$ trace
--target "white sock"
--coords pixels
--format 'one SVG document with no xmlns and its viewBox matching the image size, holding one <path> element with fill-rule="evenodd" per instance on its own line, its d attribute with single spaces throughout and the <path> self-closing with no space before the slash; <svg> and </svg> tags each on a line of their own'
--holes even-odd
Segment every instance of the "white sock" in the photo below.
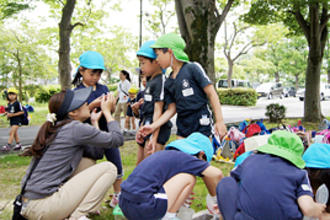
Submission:
<svg viewBox="0 0 330 220">
<path fill-rule="evenodd" d="M 169 220 L 175 217 L 176 217 L 176 213 L 166 212 L 165 216 L 161 219 L 164 220 Z"/>
</svg>

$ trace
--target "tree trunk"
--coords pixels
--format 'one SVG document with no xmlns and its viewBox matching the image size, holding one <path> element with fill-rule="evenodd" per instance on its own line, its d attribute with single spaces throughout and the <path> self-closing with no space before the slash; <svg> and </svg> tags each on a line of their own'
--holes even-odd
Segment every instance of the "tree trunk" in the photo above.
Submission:
<svg viewBox="0 0 330 220">
<path fill-rule="evenodd" d="M 232 87 L 231 83 L 233 71 L 234 62 L 227 57 L 228 66 L 227 79 L 228 84 L 228 88 L 231 88 Z"/>
<path fill-rule="evenodd" d="M 59 77 L 60 84 L 62 89 L 66 89 L 71 88 L 71 73 L 72 69 L 70 61 L 70 36 L 74 26 L 71 25 L 71 19 L 75 6 L 76 0 L 67 0 L 62 10 L 62 16 L 61 20 L 59 24 L 59 61 L 58 65 Z"/>
<path fill-rule="evenodd" d="M 299 86 L 299 73 L 298 73 L 296 74 L 295 75 L 295 86 L 296 92 L 298 90 Z"/>
<path fill-rule="evenodd" d="M 329 85 L 330 83 L 330 66 L 328 66 L 327 71 L 327 81 Z"/>
<path fill-rule="evenodd" d="M 280 76 L 278 71 L 277 70 L 274 74 L 276 83 L 279 83 L 280 81 Z"/>
<path fill-rule="evenodd" d="M 234 0 L 228 0 L 222 14 L 220 16 L 217 10 L 215 0 L 197 0 L 193 1 L 189 0 L 175 0 L 176 11 L 180 30 L 180 32 L 186 43 L 186 48 L 185 50 L 191 61 L 197 61 L 202 65 L 211 80 L 215 83 L 214 62 L 214 48 L 216 35 Z"/>
<path fill-rule="evenodd" d="M 17 57 L 19 71 L 18 72 L 18 81 L 19 97 L 19 101 L 21 104 L 23 99 L 22 84 L 22 80 L 23 74 L 21 61 L 19 53 L 19 51 L 17 51 L 17 55 L 16 59 Z"/>
<path fill-rule="evenodd" d="M 319 122 L 322 118 L 321 108 L 320 103 L 320 72 L 322 63 L 322 59 L 324 54 L 324 50 L 328 33 L 326 25 L 321 31 L 320 19 L 322 22 L 322 19 L 319 13 L 319 4 L 314 2 L 309 4 L 310 16 L 310 25 L 309 32 L 306 37 L 309 45 L 308 63 L 306 73 L 305 91 L 304 114 L 304 121 L 313 122 Z M 307 31 L 304 32 L 307 33 Z"/>
</svg>

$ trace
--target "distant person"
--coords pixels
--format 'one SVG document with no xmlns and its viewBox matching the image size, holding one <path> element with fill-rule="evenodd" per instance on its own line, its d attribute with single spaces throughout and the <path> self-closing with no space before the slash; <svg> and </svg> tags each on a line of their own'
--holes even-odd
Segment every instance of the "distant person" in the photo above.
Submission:
<svg viewBox="0 0 330 220">
<path fill-rule="evenodd" d="M 99 83 L 100 78 L 102 73 L 105 69 L 103 56 L 99 53 L 94 51 L 87 51 L 82 54 L 79 58 L 80 64 L 74 79 L 72 83 L 76 86 L 75 90 L 82 89 L 88 87 L 92 87 L 93 89 L 91 94 L 87 100 L 88 106 L 91 112 L 95 109 L 100 110 L 100 106 L 102 98 L 109 93 L 108 87 Z M 122 181 L 123 171 L 121 157 L 119 148 L 97 148 L 89 146 L 86 146 L 84 151 L 83 158 L 80 163 L 76 171 L 78 173 L 83 170 L 91 166 L 96 164 L 96 161 L 102 159 L 104 154 L 106 156 L 107 160 L 115 165 L 117 169 L 117 179 L 113 185 L 114 189 L 114 194 L 110 203 L 110 207 L 115 207 L 118 202 L 118 197 L 120 193 L 120 185 Z M 107 121 L 105 117 L 102 115 L 99 121 L 99 126 L 100 130 L 104 131 L 108 131 Z M 91 122 L 89 119 L 85 121 L 90 124 Z"/>
<path fill-rule="evenodd" d="M 18 130 L 21 125 L 22 125 L 21 120 L 21 118 L 24 113 L 21 103 L 17 101 L 17 97 L 18 91 L 14 88 L 9 88 L 7 92 L 6 98 L 8 102 L 7 110 L 6 110 L 5 114 L 9 120 L 10 122 L 10 129 L 8 141 L 6 145 L 2 146 L 1 151 L 4 152 L 8 152 L 12 150 L 16 151 L 21 150 L 22 146 L 18 135 Z M 12 144 L 14 139 L 15 139 L 16 144 L 14 147 Z"/>
<path fill-rule="evenodd" d="M 131 81 L 129 72 L 128 72 L 125 70 L 121 70 L 119 75 L 120 79 L 120 81 L 118 84 L 117 90 L 118 92 L 118 100 L 115 113 L 115 118 L 120 125 L 121 127 L 121 121 L 120 119 L 122 112 L 125 118 L 126 116 L 127 108 L 127 104 L 129 96 L 128 91 L 131 86 Z M 126 129 L 123 130 L 126 131 Z"/>
<path fill-rule="evenodd" d="M 39 161 L 27 182 L 25 190 L 23 194 L 21 215 L 28 219 L 68 219 L 73 220 L 88 219 L 86 216 L 90 213 L 96 213 L 105 195 L 116 179 L 117 175 L 117 169 L 111 162 L 102 162 L 92 166 L 82 171 L 76 175 L 73 175 L 79 164 L 82 158 L 84 150 L 84 146 L 89 146 L 97 148 L 108 148 L 117 147 L 123 144 L 123 138 L 118 124 L 111 115 L 111 110 L 115 104 L 115 98 L 110 94 L 103 96 L 100 101 L 101 112 L 96 112 L 96 108 L 91 114 L 87 101 L 92 91 L 92 87 L 89 87 L 73 91 L 69 90 L 63 91 L 52 96 L 49 101 L 49 113 L 47 117 L 47 121 L 42 125 L 34 142 L 28 152 L 34 156 L 22 182 L 24 184 L 33 164 L 38 160 Z M 98 130 L 98 122 L 102 114 L 106 119 L 108 128 L 108 132 Z M 92 125 L 83 122 L 90 117 Z"/>
<path fill-rule="evenodd" d="M 217 200 L 220 211 L 225 220 L 263 220 L 274 219 L 278 220 L 301 219 L 305 216 L 316 217 L 320 217 L 325 209 L 325 205 L 314 202 L 312 189 L 310 185 L 307 173 L 304 169 L 305 163 L 302 158 L 304 147 L 302 141 L 296 134 L 284 130 L 280 130 L 272 133 L 268 140 L 268 144 L 262 145 L 257 149 L 257 153 L 253 153 L 248 157 L 230 173 L 230 177 L 226 177 L 221 180 L 217 187 Z"/>
<path fill-rule="evenodd" d="M 128 90 L 129 98 L 127 104 L 128 104 L 127 109 L 127 111 L 125 121 L 125 128 L 130 131 L 130 130 L 135 132 L 136 130 L 135 118 L 133 113 L 132 106 L 133 105 L 137 102 L 137 98 L 138 88 L 134 87 L 136 86 L 130 86 L 132 87 Z"/>
</svg>

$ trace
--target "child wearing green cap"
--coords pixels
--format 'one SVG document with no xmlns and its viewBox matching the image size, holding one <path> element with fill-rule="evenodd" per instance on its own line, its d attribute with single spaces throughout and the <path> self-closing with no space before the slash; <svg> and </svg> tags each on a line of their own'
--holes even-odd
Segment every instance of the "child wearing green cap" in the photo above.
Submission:
<svg viewBox="0 0 330 220">
<path fill-rule="evenodd" d="M 231 172 L 230 177 L 223 178 L 219 183 L 217 187 L 217 198 L 220 211 L 225 220 L 228 219 L 262 220 L 269 219 L 283 220 L 292 219 L 302 219 L 303 216 L 320 217 L 324 214 L 325 204 L 314 203 L 313 194 L 306 171 L 302 170 L 305 166 L 302 156 L 304 149 L 301 139 L 295 134 L 284 130 L 280 130 L 273 133 L 268 139 L 268 143 L 258 148 L 257 152 L 246 158 L 243 163 L 239 165 Z"/>
<path fill-rule="evenodd" d="M 212 115 L 208 107 L 208 102 L 209 100 L 216 118 L 214 129 L 216 135 L 223 137 L 226 133 L 226 127 L 223 119 L 220 102 L 217 94 L 212 83 L 201 66 L 201 65 L 195 62 L 190 62 L 186 53 L 184 52 L 185 44 L 184 40 L 176 34 L 170 33 L 162 36 L 151 46 L 155 51 L 157 55 L 157 61 L 163 69 L 171 67 L 172 71 L 165 84 L 165 96 L 169 103 L 174 103 L 174 105 L 169 105 L 169 107 L 160 119 L 148 126 L 144 126 L 140 131 L 142 135 L 147 135 L 166 122 L 177 112 L 177 118 L 176 122 L 177 126 L 177 134 L 178 138 L 183 138 L 194 132 L 200 132 L 209 137 L 211 135 L 212 125 Z"/>
<path fill-rule="evenodd" d="M 95 109 L 100 110 L 100 106 L 102 98 L 105 95 L 109 93 L 108 87 L 99 83 L 100 78 L 102 73 L 105 69 L 103 56 L 99 53 L 95 51 L 85 51 L 79 58 L 80 64 L 78 68 L 72 84 L 76 87 L 75 90 L 82 89 L 88 87 L 94 87 L 87 101 L 89 108 L 91 111 Z M 105 154 L 107 160 L 113 163 L 117 168 L 118 175 L 116 181 L 113 186 L 114 186 L 114 195 L 110 203 L 110 207 L 115 207 L 118 202 L 118 198 L 120 191 L 120 185 L 122 180 L 123 172 L 121 158 L 119 148 L 111 148 L 107 149 L 91 147 L 92 146 L 86 146 L 84 151 L 83 158 L 76 171 L 78 173 L 83 170 L 95 164 L 96 164 L 96 160 L 102 159 Z M 106 117 L 102 116 L 98 123 L 100 130 L 104 131 L 108 131 L 107 123 L 105 118 Z M 91 123 L 90 119 L 84 121 L 87 123 Z"/>
<path fill-rule="evenodd" d="M 180 208 L 191 193 L 196 182 L 196 175 L 202 178 L 211 196 L 215 197 L 216 193 L 216 185 L 223 176 L 221 170 L 209 164 L 213 155 L 213 148 L 209 139 L 201 133 L 195 132 L 185 139 L 177 140 L 170 143 L 166 146 L 165 150 L 157 152 L 146 158 L 136 167 L 128 178 L 121 184 L 122 192 L 119 201 L 119 205 L 123 212 L 126 218 L 131 219 L 165 220 L 176 219 L 176 211 Z"/>
</svg>

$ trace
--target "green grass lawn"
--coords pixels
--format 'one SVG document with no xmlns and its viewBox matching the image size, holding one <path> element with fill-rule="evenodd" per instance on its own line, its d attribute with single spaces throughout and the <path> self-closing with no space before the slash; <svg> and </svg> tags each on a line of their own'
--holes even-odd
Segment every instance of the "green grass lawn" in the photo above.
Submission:
<svg viewBox="0 0 330 220">
<path fill-rule="evenodd" d="M 25 173 L 25 171 L 30 162 L 31 158 L 27 157 L 21 157 L 15 154 L 9 154 L 0 156 L 0 189 L 1 187 L 0 196 L 0 207 L 1 209 L 4 205 L 8 203 L 5 210 L 0 210 L 0 219 L 10 219 L 12 212 L 12 207 L 10 204 L 15 197 L 20 191 L 20 182 Z M 121 152 L 123 166 L 125 175 L 124 178 L 125 180 L 135 167 L 136 161 L 136 152 L 138 147 L 135 141 L 126 141 L 124 146 L 120 148 Z M 207 190 L 200 178 L 198 178 L 197 183 L 194 189 L 196 199 L 193 202 L 192 207 L 197 211 L 201 210 L 206 208 L 205 198 L 207 194 Z M 108 195 L 112 193 L 112 189 L 111 188 L 106 196 L 102 205 L 101 216 L 93 216 L 92 219 L 97 220 L 113 219 L 112 213 L 112 209 L 108 207 L 105 201 L 109 199 Z M 233 165 L 231 164 L 212 161 L 211 163 L 222 170 L 225 176 L 228 176 L 231 169 L 232 169 Z M 175 135 L 172 135 L 170 139 L 175 140 Z"/>
</svg>

